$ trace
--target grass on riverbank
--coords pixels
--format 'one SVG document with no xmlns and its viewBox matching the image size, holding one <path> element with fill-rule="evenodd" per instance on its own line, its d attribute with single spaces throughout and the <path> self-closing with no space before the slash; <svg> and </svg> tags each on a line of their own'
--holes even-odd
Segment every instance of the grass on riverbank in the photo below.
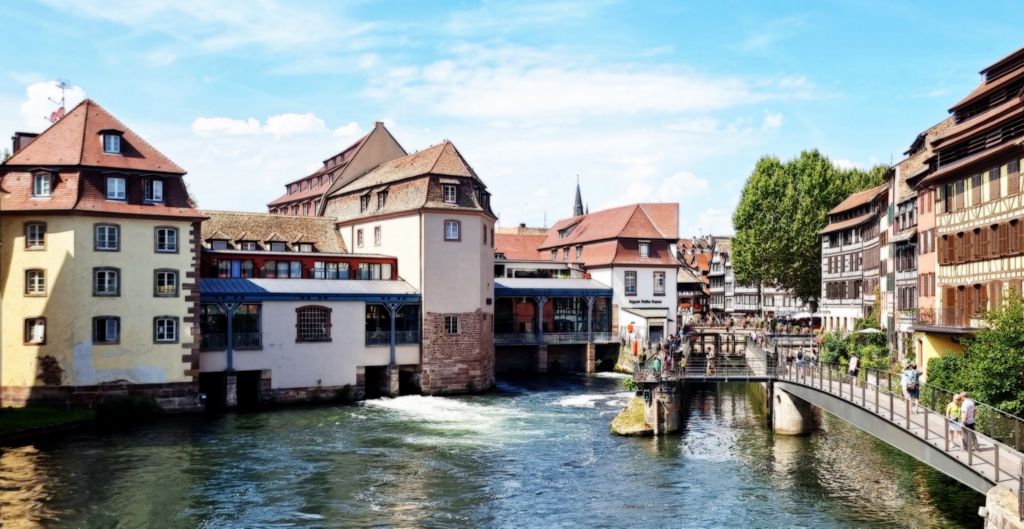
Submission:
<svg viewBox="0 0 1024 529">
<path fill-rule="evenodd" d="M 90 420 L 95 418 L 95 412 L 88 410 L 63 410 L 51 408 L 40 407 L 8 408 L 0 408 L 0 437 L 33 430 L 59 427 L 82 421 Z"/>
<path fill-rule="evenodd" d="M 644 422 L 644 401 L 639 397 L 633 397 L 625 409 L 614 418 L 611 425 L 611 431 L 616 434 L 627 436 L 641 436 L 653 434 L 653 429 Z"/>
</svg>

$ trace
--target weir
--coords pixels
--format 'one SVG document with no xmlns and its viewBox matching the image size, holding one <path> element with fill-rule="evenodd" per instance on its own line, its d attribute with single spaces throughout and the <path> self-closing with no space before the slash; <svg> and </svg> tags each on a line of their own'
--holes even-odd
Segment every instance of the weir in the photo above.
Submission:
<svg viewBox="0 0 1024 529">
<path fill-rule="evenodd" d="M 809 336 L 769 336 L 760 343 L 743 334 L 696 334 L 688 336 L 677 356 L 662 366 L 653 359 L 635 363 L 633 378 L 644 398 L 644 418 L 657 435 L 676 433 L 681 426 L 681 394 L 690 383 L 744 382 L 755 384 L 763 393 L 769 425 L 776 434 L 803 435 L 818 428 L 822 410 L 844 420 L 975 490 L 988 495 L 988 503 L 979 513 L 988 518 L 987 526 L 1018 527 L 1022 525 L 1004 525 L 1007 519 L 1021 523 L 1024 501 L 1024 420 L 995 411 L 980 415 L 976 431 L 966 430 L 978 441 L 961 449 L 950 442 L 949 425 L 940 408 L 946 404 L 942 399 L 922 400 L 916 409 L 903 396 L 891 373 L 865 369 L 856 377 L 845 372 L 842 366 L 792 361 L 787 354 L 795 348 L 813 348 L 813 338 Z M 1019 499 L 1015 509 L 1005 506 L 1010 495 Z M 979 409 L 991 409 L 979 403 Z"/>
</svg>

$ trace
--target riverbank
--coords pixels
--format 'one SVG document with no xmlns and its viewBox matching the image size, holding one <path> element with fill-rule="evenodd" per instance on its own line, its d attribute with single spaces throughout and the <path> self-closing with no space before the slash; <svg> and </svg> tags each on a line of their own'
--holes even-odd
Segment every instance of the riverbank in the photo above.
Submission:
<svg viewBox="0 0 1024 529">
<path fill-rule="evenodd" d="M 24 408 L 0 408 L 0 444 L 38 436 L 65 432 L 91 424 L 95 421 L 96 413 L 91 410 L 65 410 L 43 407 L 26 407 Z"/>
</svg>

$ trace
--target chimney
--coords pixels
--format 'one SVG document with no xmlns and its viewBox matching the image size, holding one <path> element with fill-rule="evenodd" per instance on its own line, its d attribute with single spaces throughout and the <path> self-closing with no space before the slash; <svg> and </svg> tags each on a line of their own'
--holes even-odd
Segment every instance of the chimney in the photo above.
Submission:
<svg viewBox="0 0 1024 529">
<path fill-rule="evenodd" d="M 520 223 L 519 226 L 521 228 L 526 228 L 526 223 Z"/>
<path fill-rule="evenodd" d="M 39 135 L 38 133 L 20 132 L 15 132 L 12 138 L 12 156 L 19 151 L 30 144 Z"/>
</svg>

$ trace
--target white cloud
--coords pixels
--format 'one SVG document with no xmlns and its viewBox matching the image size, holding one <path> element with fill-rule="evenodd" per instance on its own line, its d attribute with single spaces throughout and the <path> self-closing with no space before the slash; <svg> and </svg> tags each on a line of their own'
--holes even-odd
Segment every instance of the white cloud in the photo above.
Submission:
<svg viewBox="0 0 1024 529">
<path fill-rule="evenodd" d="M 363 129 L 359 126 L 357 122 L 353 121 L 345 125 L 339 127 L 334 130 L 334 134 L 339 137 L 346 138 L 354 138 L 364 135 Z"/>
<path fill-rule="evenodd" d="M 800 28 L 805 24 L 803 18 L 797 17 L 786 17 L 758 24 L 757 28 L 744 39 L 733 47 L 739 51 L 745 53 L 763 51 L 773 47 L 780 42 L 792 36 Z"/>
<path fill-rule="evenodd" d="M 682 226 L 681 230 L 685 233 L 712 235 L 730 235 L 734 233 L 732 222 L 732 211 L 718 208 L 709 208 L 702 211 L 697 217 L 695 224 L 691 226 Z M 684 231 L 687 229 L 691 231 Z"/>
<path fill-rule="evenodd" d="M 275 0 L 227 0 L 212 2 L 201 0 L 149 0 L 145 2 L 130 0 L 81 0 L 69 3 L 56 0 L 44 0 L 56 9 L 71 12 L 79 16 L 104 20 L 125 26 L 132 31 L 162 34 L 171 38 L 182 50 L 195 48 L 206 51 L 217 51 L 254 45 L 280 51 L 290 51 L 297 47 L 311 48 L 323 45 L 356 47 L 355 37 L 364 35 L 372 29 L 372 24 L 342 20 L 323 9 L 314 9 L 309 6 L 297 7 L 289 3 L 281 3 Z M 177 52 L 162 50 L 153 57 L 157 62 L 174 58 Z"/>
<path fill-rule="evenodd" d="M 768 130 L 771 129 L 776 129 L 780 128 L 783 122 L 783 115 L 780 113 L 765 113 L 762 122 L 762 129 Z"/>
<path fill-rule="evenodd" d="M 857 163 L 847 159 L 834 159 L 832 161 L 835 166 L 841 169 L 853 169 L 861 167 L 861 165 Z"/>
<path fill-rule="evenodd" d="M 711 75 L 676 66 L 659 65 L 599 64 L 580 57 L 541 52 L 530 48 L 461 46 L 453 50 L 453 56 L 424 66 L 400 66 L 383 71 L 380 82 L 368 89 L 367 94 L 382 101 L 403 101 L 440 115 L 463 118 L 539 120 L 576 119 L 598 116 L 634 116 L 640 114 L 676 114 L 696 111 L 707 112 L 769 101 L 812 97 L 815 89 L 805 78 L 793 76 L 754 80 L 736 76 Z"/>
<path fill-rule="evenodd" d="M 265 124 L 261 124 L 256 118 L 249 118 L 244 120 L 221 117 L 198 117 L 192 124 L 192 131 L 197 135 L 203 137 L 212 137 L 221 135 L 230 136 L 241 136 L 267 134 L 276 137 L 319 132 L 326 130 L 325 122 L 312 113 L 297 114 L 293 113 L 287 113 L 268 117 Z M 358 129 L 358 125 L 352 122 L 347 127 L 354 125 Z"/>
<path fill-rule="evenodd" d="M 50 123 L 48 119 L 51 113 L 58 108 L 57 102 L 61 101 L 62 93 L 56 81 L 46 81 L 29 84 L 26 88 L 26 97 L 20 108 L 24 126 L 31 131 L 37 131 L 47 128 Z M 85 98 L 85 91 L 79 86 L 69 86 L 64 90 L 65 108 L 70 110 Z"/>
</svg>

